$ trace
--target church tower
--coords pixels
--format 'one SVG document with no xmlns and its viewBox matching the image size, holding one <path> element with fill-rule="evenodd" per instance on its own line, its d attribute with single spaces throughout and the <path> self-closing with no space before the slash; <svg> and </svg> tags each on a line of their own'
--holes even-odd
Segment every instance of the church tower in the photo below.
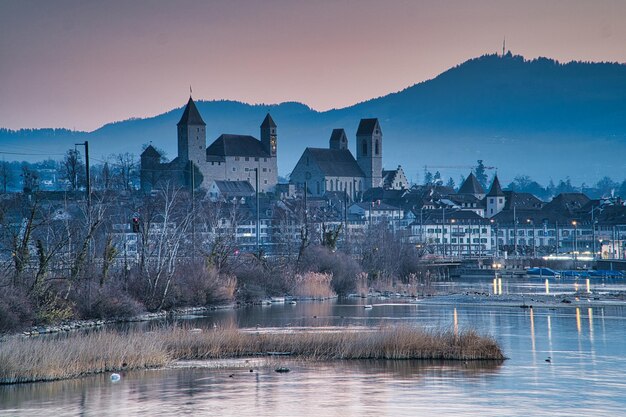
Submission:
<svg viewBox="0 0 626 417">
<path fill-rule="evenodd" d="M 500 212 L 504 208 L 505 204 L 505 195 L 500 185 L 498 178 L 496 173 L 492 185 L 486 197 L 487 199 L 487 217 L 491 218 Z"/>
<path fill-rule="evenodd" d="M 277 153 L 277 126 L 273 120 L 270 114 L 268 113 L 262 123 L 260 127 L 261 143 L 265 150 L 269 153 L 271 157 L 276 157 Z"/>
<path fill-rule="evenodd" d="M 201 167 L 206 164 L 206 125 L 201 116 L 193 100 L 191 95 L 181 118 L 177 125 L 178 129 L 178 156 L 181 163 L 185 164 L 191 160 L 196 166 Z"/>
<path fill-rule="evenodd" d="M 357 132 L 357 163 L 366 176 L 364 190 L 371 188 L 382 186 L 382 132 L 377 118 L 370 119 L 361 119 Z"/>
</svg>

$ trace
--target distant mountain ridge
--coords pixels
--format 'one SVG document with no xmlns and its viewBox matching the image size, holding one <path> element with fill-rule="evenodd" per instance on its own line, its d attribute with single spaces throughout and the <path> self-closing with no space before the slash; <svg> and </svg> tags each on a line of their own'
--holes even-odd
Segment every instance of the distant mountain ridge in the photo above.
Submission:
<svg viewBox="0 0 626 417">
<path fill-rule="evenodd" d="M 252 105 L 231 101 L 197 101 L 198 108 L 207 124 L 207 146 L 222 133 L 250 134 L 258 137 L 260 124 L 269 108 L 278 126 L 279 172 L 287 175 L 294 166 L 305 147 L 327 147 L 332 128 L 345 127 L 353 150 L 356 130 L 360 118 L 379 117 L 384 135 L 383 154 L 385 167 L 390 169 L 401 163 L 410 178 L 422 173 L 424 166 L 468 166 L 480 159 L 498 167 L 499 176 L 506 182 L 518 174 L 525 173 L 542 182 L 568 176 L 575 182 L 593 182 L 606 174 L 620 181 L 626 174 L 624 158 L 626 154 L 626 64 L 574 62 L 563 64 L 547 58 L 529 60 L 509 54 L 504 56 L 486 55 L 465 62 L 446 71 L 433 79 L 416 84 L 398 92 L 340 109 L 318 112 L 300 103 L 288 102 L 275 105 Z M 93 155 L 97 158 L 115 152 L 131 152 L 139 154 L 143 143 L 150 142 L 166 150 L 170 158 L 176 157 L 176 124 L 182 112 L 182 107 L 151 118 L 127 120 L 108 124 L 92 132 L 74 132 L 62 129 L 0 130 L 0 142 L 7 149 L 36 149 L 41 153 L 60 154 L 78 141 L 89 140 Z M 452 175 L 457 182 L 456 172 L 440 169 L 445 177 Z"/>
</svg>

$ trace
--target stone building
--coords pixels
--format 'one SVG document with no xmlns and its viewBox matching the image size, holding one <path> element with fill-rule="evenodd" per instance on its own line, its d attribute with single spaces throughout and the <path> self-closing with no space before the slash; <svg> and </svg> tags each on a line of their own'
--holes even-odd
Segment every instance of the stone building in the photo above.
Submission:
<svg viewBox="0 0 626 417">
<path fill-rule="evenodd" d="M 348 141 L 344 129 L 334 129 L 330 137 L 328 149 L 307 147 L 292 172 L 290 178 L 290 182 L 300 189 L 304 189 L 306 183 L 308 193 L 313 196 L 322 196 L 327 192 L 345 192 L 354 202 L 368 189 L 382 186 L 382 132 L 379 125 L 378 119 L 362 119 L 357 130 L 357 159 L 352 154 L 348 148 Z"/>
<path fill-rule="evenodd" d="M 258 176 L 259 192 L 273 191 L 277 183 L 277 126 L 268 113 L 260 127 L 260 140 L 248 135 L 222 134 L 207 148 L 206 143 L 206 124 L 201 116 L 191 96 L 178 123 L 178 156 L 170 162 L 162 163 L 160 154 L 153 146 L 148 146 L 141 155 L 141 189 L 147 192 L 167 179 L 179 185 L 207 188 L 215 181 L 248 181 L 255 190 Z"/>
</svg>

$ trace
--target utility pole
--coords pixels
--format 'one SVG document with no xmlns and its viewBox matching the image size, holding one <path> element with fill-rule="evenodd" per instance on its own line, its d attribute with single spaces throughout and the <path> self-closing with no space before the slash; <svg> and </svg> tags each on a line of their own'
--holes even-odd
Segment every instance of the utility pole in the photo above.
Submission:
<svg viewBox="0 0 626 417">
<path fill-rule="evenodd" d="M 85 146 L 85 158 L 86 178 L 86 195 L 88 208 L 91 207 L 91 195 L 90 176 L 89 153 L 89 149 L 88 140 L 83 143 L 78 143 L 74 145 L 79 146 Z"/>
<path fill-rule="evenodd" d="M 517 240 L 518 242 L 517 233 L 517 224 L 516 211 L 516 207 L 514 204 L 513 210 L 514 230 L 514 251 L 516 258 L 518 254 L 517 247 Z"/>
<path fill-rule="evenodd" d="M 192 262 L 196 263 L 195 262 L 196 243 L 195 222 L 195 166 L 193 162 L 194 161 L 190 161 L 191 177 L 191 205 L 192 215 L 191 219 L 192 223 Z M 191 91 L 191 86 L 190 89 Z"/>
<path fill-rule="evenodd" d="M 260 205 L 259 190 L 259 168 L 255 168 L 256 186 L 256 250 L 259 257 L 261 256 L 260 247 L 260 210 L 259 203 Z"/>
</svg>

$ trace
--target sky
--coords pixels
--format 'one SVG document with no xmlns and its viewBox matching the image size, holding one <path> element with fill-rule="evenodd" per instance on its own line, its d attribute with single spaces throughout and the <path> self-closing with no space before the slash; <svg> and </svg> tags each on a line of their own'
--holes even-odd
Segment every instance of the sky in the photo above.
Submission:
<svg viewBox="0 0 626 417">
<path fill-rule="evenodd" d="M 463 0 L 337 0 L 270 0 L 178 1 L 0 0 L 0 127 L 17 128 L 61 127 L 91 131 L 106 123 L 136 117 L 154 116 L 185 104 L 191 84 L 195 100 L 231 99 L 252 103 L 302 102 L 317 110 L 339 108 L 393 92 L 428 79 L 472 57 L 501 50 L 504 36 L 509 50 L 529 58 L 544 56 L 564 61 L 576 60 L 626 62 L 626 1 L 622 0 Z"/>
</svg>

